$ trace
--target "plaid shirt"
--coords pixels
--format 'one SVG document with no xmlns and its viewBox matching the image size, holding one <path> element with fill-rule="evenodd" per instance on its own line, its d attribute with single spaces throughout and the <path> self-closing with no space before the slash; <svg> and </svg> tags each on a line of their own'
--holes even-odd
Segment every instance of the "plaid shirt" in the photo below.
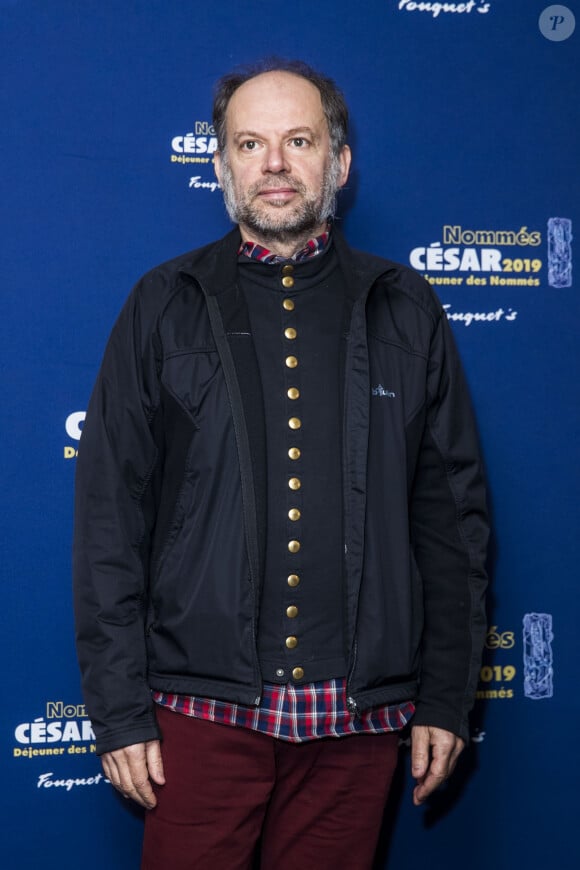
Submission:
<svg viewBox="0 0 580 870">
<path fill-rule="evenodd" d="M 299 743 L 327 737 L 340 737 L 357 733 L 377 734 L 402 729 L 414 714 L 415 708 L 411 702 L 374 708 L 358 714 L 351 713 L 347 702 L 346 679 L 341 678 L 302 684 L 264 684 L 259 706 L 251 707 L 199 697 L 153 692 L 153 699 L 156 703 L 181 714 L 227 725 L 247 728 L 288 742 Z M 309 240 L 306 246 L 289 258 L 282 257 L 253 242 L 243 242 L 238 253 L 260 262 L 276 264 L 288 259 L 299 262 L 312 258 L 325 249 L 329 239 L 329 232 L 325 232 L 316 238 Z"/>
<path fill-rule="evenodd" d="M 303 685 L 265 683 L 259 707 L 251 707 L 202 698 L 154 692 L 152 697 L 156 703 L 182 714 L 222 724 L 247 728 L 288 742 L 299 743 L 327 737 L 340 737 L 357 733 L 378 734 L 403 728 L 414 713 L 414 705 L 410 702 L 399 705 L 385 706 L 354 714 L 347 708 L 346 679 L 333 679 Z"/>
</svg>

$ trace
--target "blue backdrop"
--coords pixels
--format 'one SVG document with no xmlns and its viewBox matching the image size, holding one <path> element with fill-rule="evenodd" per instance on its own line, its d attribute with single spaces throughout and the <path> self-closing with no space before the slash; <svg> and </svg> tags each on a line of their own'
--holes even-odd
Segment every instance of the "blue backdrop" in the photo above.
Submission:
<svg viewBox="0 0 580 870">
<path fill-rule="evenodd" d="M 469 748 L 453 782 L 425 808 L 413 809 L 405 757 L 384 830 L 394 828 L 389 849 L 385 838 L 377 867 L 513 868 L 576 867 L 580 865 L 576 824 L 578 703 L 574 637 L 577 623 L 578 507 L 578 297 L 574 289 L 573 228 L 579 222 L 580 5 L 574 0 L 555 6 L 541 0 L 474 0 L 453 3 L 371 0 L 359 5 L 343 0 L 197 3 L 174 0 L 50 0 L 1 0 L 4 253 L 2 268 L 2 555 L 4 606 L 0 614 L 3 678 L 0 742 L 3 868 L 138 868 L 142 819 L 104 781 L 81 698 L 73 645 L 69 561 L 73 476 L 83 414 L 109 330 L 133 282 L 154 264 L 221 236 L 229 227 L 212 172 L 211 88 L 215 79 L 233 66 L 271 53 L 301 57 L 338 79 L 352 108 L 354 171 L 340 211 L 350 243 L 411 265 L 432 279 L 452 322 L 472 390 L 488 470 L 494 525 L 489 630 Z"/>
</svg>

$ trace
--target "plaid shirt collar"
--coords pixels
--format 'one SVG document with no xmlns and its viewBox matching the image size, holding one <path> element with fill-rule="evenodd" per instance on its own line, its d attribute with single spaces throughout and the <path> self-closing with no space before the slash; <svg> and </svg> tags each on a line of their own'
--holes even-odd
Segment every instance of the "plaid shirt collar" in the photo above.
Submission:
<svg viewBox="0 0 580 870">
<path fill-rule="evenodd" d="M 304 247 L 289 258 L 274 254 L 270 251 L 257 243 L 249 241 L 242 242 L 238 250 L 238 254 L 268 264 L 276 264 L 288 261 L 301 262 L 313 258 L 325 250 L 328 244 L 330 236 L 329 229 L 317 237 L 310 239 Z"/>
</svg>

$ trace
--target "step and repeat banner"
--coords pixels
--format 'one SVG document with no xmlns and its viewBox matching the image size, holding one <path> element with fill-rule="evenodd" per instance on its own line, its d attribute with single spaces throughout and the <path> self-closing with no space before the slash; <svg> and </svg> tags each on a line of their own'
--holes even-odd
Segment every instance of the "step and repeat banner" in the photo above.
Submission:
<svg viewBox="0 0 580 870">
<path fill-rule="evenodd" d="M 75 460 L 88 399 L 110 328 L 134 281 L 153 265 L 222 236 L 229 227 L 211 162 L 216 142 L 210 119 L 213 81 L 232 67 L 270 54 L 303 58 L 338 80 L 351 106 L 354 168 L 340 207 L 340 221 L 352 244 L 410 265 L 433 283 L 453 327 L 471 386 L 487 468 L 493 521 L 489 625 L 470 743 L 454 779 L 423 809 L 413 808 L 405 749 L 376 868 L 568 868 L 580 866 L 575 814 L 577 794 L 578 452 L 578 279 L 579 175 L 580 5 L 577 1 L 503 0 L 448 2 L 318 0 L 222 2 L 77 0 L 0 0 L 2 43 L 3 240 L 2 285 L 2 591 L 0 638 L 4 668 L 0 741 L 3 868 L 131 870 L 138 867 L 142 816 L 116 795 L 102 774 L 78 682 L 70 599 L 70 541 Z"/>
</svg>

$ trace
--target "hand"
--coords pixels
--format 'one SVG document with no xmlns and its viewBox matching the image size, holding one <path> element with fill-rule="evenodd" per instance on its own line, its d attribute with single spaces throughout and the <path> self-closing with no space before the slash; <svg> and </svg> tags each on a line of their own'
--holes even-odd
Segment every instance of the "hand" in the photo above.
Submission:
<svg viewBox="0 0 580 870">
<path fill-rule="evenodd" d="M 411 758 L 412 774 L 417 782 L 413 792 L 413 801 L 416 806 L 421 805 L 429 795 L 449 777 L 454 769 L 458 758 L 465 745 L 464 741 L 451 732 L 443 729 L 429 726 L 413 726 L 411 734 L 411 741 L 412 745 Z"/>
<path fill-rule="evenodd" d="M 163 785 L 165 781 L 159 740 L 153 740 L 145 743 L 134 744 L 103 754 L 101 760 L 105 774 L 115 788 L 127 799 L 131 798 L 146 809 L 151 809 L 158 804 L 151 785 L 151 780 L 158 785 Z"/>
</svg>

